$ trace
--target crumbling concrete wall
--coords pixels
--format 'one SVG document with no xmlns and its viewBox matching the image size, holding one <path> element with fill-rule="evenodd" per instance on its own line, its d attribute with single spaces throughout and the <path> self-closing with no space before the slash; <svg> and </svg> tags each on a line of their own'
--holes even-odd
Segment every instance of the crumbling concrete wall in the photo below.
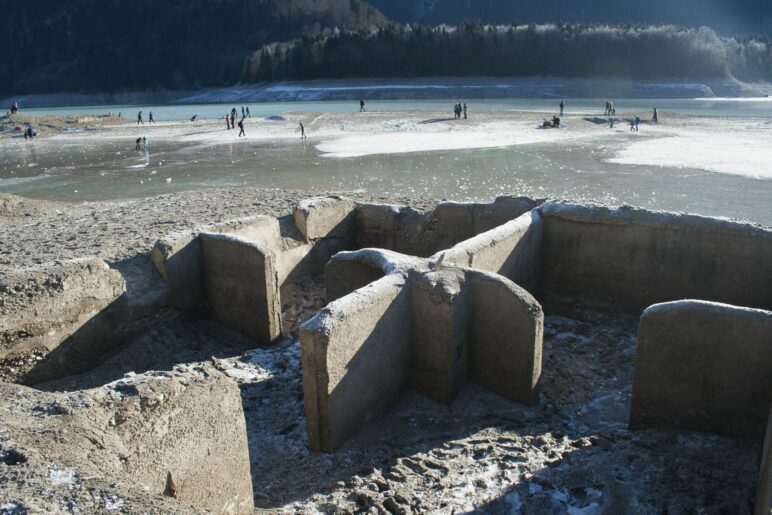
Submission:
<svg viewBox="0 0 772 515">
<path fill-rule="evenodd" d="M 688 215 L 647 211 L 625 207 L 617 209 L 551 202 L 539 207 L 544 220 L 544 268 L 542 288 L 544 302 L 596 307 L 637 314 L 654 303 L 690 298 L 700 299 L 772 310 L 772 230 L 749 224 Z"/>
<path fill-rule="evenodd" d="M 35 454 L 30 463 L 61 471 L 65 479 L 72 476 L 101 478 L 121 489 L 142 490 L 158 499 L 161 495 L 180 503 L 180 508 L 193 506 L 224 514 L 252 513 L 254 509 L 248 442 L 240 391 L 235 383 L 212 367 L 206 366 L 193 369 L 179 368 L 173 372 L 134 375 L 99 388 L 64 394 L 42 392 L 16 385 L 0 384 L 0 409 L 14 412 L 5 429 L 19 450 L 34 449 Z M 40 434 L 56 434 L 56 439 L 40 440 Z"/>
<path fill-rule="evenodd" d="M 32 382 L 79 371 L 94 365 L 97 358 L 112 349 L 115 344 L 113 335 L 128 316 L 122 298 L 126 291 L 126 284 L 120 273 L 112 269 L 102 260 L 94 258 L 63 261 L 0 274 L 0 362 L 2 366 L 0 376 L 3 380 Z"/>
<path fill-rule="evenodd" d="M 641 316 L 630 417 L 631 428 L 668 427 L 690 429 L 734 436 L 762 438 L 766 427 L 772 394 L 772 312 L 700 301 L 681 301 L 655 305 L 647 309 Z"/>
<path fill-rule="evenodd" d="M 262 244 L 231 235 L 203 233 L 200 236 L 202 250 L 203 280 L 208 306 L 214 316 L 224 324 L 263 344 L 269 344 L 281 335 L 281 307 L 275 254 Z"/>
<path fill-rule="evenodd" d="M 304 200 L 293 210 L 294 223 L 305 239 L 310 241 L 325 238 L 333 238 L 348 239 L 353 233 L 356 220 L 355 210 L 356 206 L 355 202 L 347 198 L 335 196 L 320 197 Z"/>
<path fill-rule="evenodd" d="M 450 404 L 466 380 L 468 373 L 468 355 L 469 351 L 468 338 L 470 318 L 468 296 L 464 290 L 465 272 L 461 269 L 442 269 L 444 270 L 412 274 L 412 346 L 410 374 L 410 383 L 417 391 L 438 402 Z"/>
<path fill-rule="evenodd" d="M 341 445 L 365 424 L 386 412 L 398 401 L 408 376 L 410 360 L 410 293 L 404 286 L 404 277 L 394 273 L 330 304 L 301 327 L 302 362 L 306 420 L 310 447 L 315 450 L 331 452 Z"/>
<path fill-rule="evenodd" d="M 471 203 L 441 202 L 433 211 L 422 213 L 405 206 L 366 204 L 357 204 L 356 227 L 356 243 L 359 248 L 380 248 L 420 257 L 427 257 L 452 246 L 475 235 L 489 230 L 516 218 L 536 207 L 540 203 L 529 198 L 504 196 L 498 198 L 492 203 L 481 204 Z"/>
<path fill-rule="evenodd" d="M 196 230 L 175 232 L 156 242 L 150 254 L 150 259 L 166 283 L 170 291 L 168 298 L 171 304 L 182 309 L 198 309 L 206 303 L 202 271 L 202 251 L 198 236 L 202 232 L 229 234 L 257 242 L 270 248 L 274 248 L 281 237 L 277 218 L 267 216 L 255 216 L 212 225 Z"/>
<path fill-rule="evenodd" d="M 453 265 L 469 267 L 499 274 L 520 285 L 534 295 L 538 295 L 541 277 L 543 222 L 537 211 L 531 211 L 515 219 L 460 243 L 449 250 L 437 253 L 431 258 L 445 265 Z"/>
<path fill-rule="evenodd" d="M 528 405 L 536 404 L 541 375 L 544 316 L 541 306 L 527 291 L 514 283 L 497 275 L 468 270 L 467 277 L 471 290 L 468 302 L 471 307 L 469 358 L 469 377 L 482 386 L 510 400 Z"/>
<path fill-rule="evenodd" d="M 402 388 L 408 384 L 424 395 L 441 403 L 451 403 L 466 380 L 470 378 L 510 399 L 529 404 L 536 402 L 541 368 L 541 351 L 543 332 L 543 314 L 538 303 L 528 292 L 502 276 L 466 268 L 440 265 L 432 261 L 378 249 L 338 253 L 327 266 L 328 297 L 339 298 L 301 328 L 305 402 L 310 446 L 314 449 L 334 450 L 351 435 L 395 403 Z M 390 346 L 397 346 L 396 354 L 386 359 L 377 353 Z M 372 283 L 364 285 L 372 276 L 384 276 Z M 389 371 L 387 380 L 383 378 L 383 370 Z"/>
</svg>

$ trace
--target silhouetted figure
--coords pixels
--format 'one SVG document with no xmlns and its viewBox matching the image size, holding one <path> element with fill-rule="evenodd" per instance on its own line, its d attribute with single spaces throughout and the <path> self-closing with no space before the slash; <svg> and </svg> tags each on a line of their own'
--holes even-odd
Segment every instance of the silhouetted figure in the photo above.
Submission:
<svg viewBox="0 0 772 515">
<path fill-rule="evenodd" d="M 235 129 L 236 125 L 235 119 L 236 117 L 236 109 L 234 106 L 231 111 L 230 124 L 232 126 L 230 127 Z"/>
<path fill-rule="evenodd" d="M 230 118 L 229 114 L 226 114 L 225 116 L 226 126 L 229 131 L 231 129 Z"/>
<path fill-rule="evenodd" d="M 245 107 L 243 106 L 241 106 L 242 119 L 246 117 Z"/>
<path fill-rule="evenodd" d="M 463 106 L 463 116 L 466 121 L 468 118 L 468 108 L 466 103 L 464 103 Z"/>
<path fill-rule="evenodd" d="M 242 118 L 238 123 L 239 129 L 240 127 L 240 133 L 239 131 L 238 137 L 245 136 L 244 125 L 244 118 Z"/>
<path fill-rule="evenodd" d="M 144 124 L 142 116 L 142 111 L 139 111 L 137 117 L 137 125 Z"/>
<path fill-rule="evenodd" d="M 248 105 L 246 108 L 246 113 L 248 118 L 251 118 L 251 114 Z"/>
<path fill-rule="evenodd" d="M 560 116 L 563 116 L 564 112 L 564 101 L 561 101 L 559 105 L 560 109 Z"/>
<path fill-rule="evenodd" d="M 193 122 L 197 121 L 197 114 L 196 114 L 191 117 L 190 121 Z"/>
<path fill-rule="evenodd" d="M 658 111 L 656 107 L 654 107 L 653 110 L 653 115 L 652 122 L 657 123 L 658 123 Z"/>
<path fill-rule="evenodd" d="M 365 100 L 364 99 L 360 99 L 360 112 L 366 112 L 365 104 Z"/>
<path fill-rule="evenodd" d="M 146 136 L 143 136 L 142 139 L 144 150 L 146 153 L 149 149 L 149 144 L 147 139 Z"/>
<path fill-rule="evenodd" d="M 142 138 L 137 138 L 135 142 L 135 149 L 136 151 L 140 151 L 141 150 L 141 146 Z"/>
<path fill-rule="evenodd" d="M 304 123 L 300 122 L 301 138 L 302 139 L 306 139 L 305 129 L 303 124 Z"/>
<path fill-rule="evenodd" d="M 155 123 L 152 111 L 150 112 L 149 113 L 149 123 Z"/>
<path fill-rule="evenodd" d="M 16 114 L 18 111 L 18 105 L 16 101 L 13 101 L 10 107 L 10 110 L 11 114 Z"/>
<path fill-rule="evenodd" d="M 639 130 L 639 125 L 641 120 L 639 116 L 636 116 L 634 122 L 635 127 L 635 131 L 638 132 Z"/>
</svg>

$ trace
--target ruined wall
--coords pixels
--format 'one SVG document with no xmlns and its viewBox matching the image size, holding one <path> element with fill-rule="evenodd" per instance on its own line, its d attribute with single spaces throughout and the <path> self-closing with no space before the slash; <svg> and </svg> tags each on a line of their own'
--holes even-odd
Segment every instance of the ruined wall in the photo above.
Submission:
<svg viewBox="0 0 772 515">
<path fill-rule="evenodd" d="M 516 218 L 537 206 L 539 202 L 523 197 L 510 197 L 505 196 L 497 198 L 493 203 L 482 204 L 447 202 L 439 203 L 434 210 L 422 213 L 410 207 L 402 206 L 367 204 L 358 204 L 356 219 L 356 243 L 359 248 L 380 248 L 420 257 L 427 257 L 480 233 L 487 231 Z"/>
<path fill-rule="evenodd" d="M 772 312 L 699 301 L 682 301 L 655 305 L 644 311 L 640 322 L 630 418 L 632 428 L 667 427 L 690 429 L 736 436 L 762 438 L 766 427 L 772 394 Z"/>
<path fill-rule="evenodd" d="M 439 261 L 444 265 L 454 265 L 474 268 L 499 274 L 518 284 L 534 295 L 538 295 L 541 281 L 542 257 L 543 222 L 537 211 L 531 211 L 511 221 L 459 243 L 449 250 L 436 253 L 431 259 Z"/>
<path fill-rule="evenodd" d="M 302 362 L 306 420 L 310 447 L 315 450 L 331 452 L 344 443 L 353 433 L 391 408 L 399 399 L 408 376 L 410 353 L 410 295 L 401 275 L 395 274 L 384 278 L 328 305 L 301 327 Z"/>
<path fill-rule="evenodd" d="M 95 477 L 114 484 L 120 493 L 126 488 L 131 499 L 138 492 L 151 499 L 160 499 L 155 512 L 164 512 L 162 496 L 180 502 L 180 512 L 192 513 L 191 505 L 217 513 L 240 514 L 252 513 L 254 509 L 248 443 L 240 391 L 234 382 L 209 365 L 191 370 L 135 375 L 95 389 L 63 394 L 42 392 L 16 385 L 0 385 L 0 409 L 14 412 L 15 416 L 8 418 L 6 430 L 20 453 L 28 454 L 32 465 L 61 470 L 65 481 L 68 476 Z M 54 439 L 40 439 L 40 434 L 56 434 Z"/>
<path fill-rule="evenodd" d="M 654 303 L 689 298 L 701 299 L 772 310 L 772 231 L 750 224 L 686 215 L 646 211 L 625 207 L 617 209 L 550 202 L 539 208 L 544 220 L 544 267 L 542 288 L 543 300 L 547 303 L 582 305 L 637 314 Z"/>
<path fill-rule="evenodd" d="M 499 276 L 470 270 L 467 275 L 471 290 L 469 303 L 471 307 L 469 366 L 470 377 L 480 385 L 510 400 L 532 406 L 538 400 L 538 388 L 541 376 L 544 316 L 541 306 L 527 291 L 510 281 Z"/>
<path fill-rule="evenodd" d="M 129 317 L 122 297 L 126 291 L 126 284 L 118 271 L 110 269 L 104 261 L 94 258 L 63 261 L 0 274 L 0 380 L 34 382 L 84 370 L 95 364 L 95 360 L 115 347 L 114 333 Z"/>
<path fill-rule="evenodd" d="M 220 322 L 265 345 L 269 344 L 281 335 L 281 307 L 275 254 L 262 244 L 231 235 L 203 233 L 200 236 L 202 252 L 203 281 L 208 306 L 211 312 Z"/>
</svg>

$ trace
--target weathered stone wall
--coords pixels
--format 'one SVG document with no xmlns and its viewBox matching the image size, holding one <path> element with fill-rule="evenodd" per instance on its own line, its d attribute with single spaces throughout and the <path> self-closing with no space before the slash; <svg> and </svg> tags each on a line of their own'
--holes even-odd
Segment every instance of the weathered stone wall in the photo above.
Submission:
<svg viewBox="0 0 772 515">
<path fill-rule="evenodd" d="M 492 203 L 482 204 L 446 202 L 439 203 L 434 210 L 422 213 L 405 206 L 362 204 L 357 205 L 356 228 L 356 243 L 359 248 L 380 248 L 420 257 L 427 257 L 480 233 L 487 231 L 516 218 L 537 206 L 539 202 L 523 197 L 499 197 Z"/>
<path fill-rule="evenodd" d="M 326 306 L 322 311 L 303 325 L 301 329 L 302 362 L 306 420 L 310 447 L 315 450 L 331 452 L 344 443 L 347 438 L 396 404 L 407 381 L 410 363 L 410 290 L 405 288 L 403 275 L 395 274 L 386 277 Z"/>
<path fill-rule="evenodd" d="M 254 509 L 248 442 L 240 390 L 234 382 L 210 366 L 189 370 L 178 369 L 173 372 L 131 376 L 95 389 L 69 393 L 47 393 L 15 385 L 0 384 L 0 409 L 14 412 L 4 428 L 19 450 L 28 455 L 31 466 L 61 470 L 66 474 L 100 478 L 135 498 L 138 492 L 157 500 L 160 507 L 167 503 L 161 496 L 180 502 L 180 511 L 198 512 L 190 509 L 191 505 L 216 513 L 241 514 L 252 513 Z M 41 434 L 58 435 L 51 439 L 40 439 Z M 159 507 L 157 512 L 167 512 Z"/>
<path fill-rule="evenodd" d="M 118 271 L 110 269 L 104 261 L 94 258 L 63 261 L 0 274 L 0 363 L 3 363 L 0 377 L 5 380 L 32 382 L 84 370 L 94 365 L 97 358 L 115 346 L 114 334 L 128 316 L 122 297 L 126 291 L 126 284 Z M 30 357 L 34 353 L 42 362 Z"/>
<path fill-rule="evenodd" d="M 544 219 L 544 268 L 542 290 L 544 302 L 551 303 L 589 306 L 637 314 L 654 303 L 690 298 L 700 299 L 772 310 L 772 231 L 750 224 L 686 215 L 646 211 L 626 207 L 617 209 L 550 202 L 539 208 Z"/>
<path fill-rule="evenodd" d="M 213 315 L 224 324 L 265 345 L 274 341 L 281 333 L 281 307 L 278 278 L 274 253 L 261 244 L 231 235 L 203 233 L 200 235 L 203 263 L 203 279 L 207 303 Z"/>
<path fill-rule="evenodd" d="M 664 427 L 683 428 L 735 436 L 762 438 L 766 427 L 772 394 L 772 312 L 699 301 L 682 301 L 655 305 L 647 309 L 641 316 L 629 426 L 635 428 Z"/>
<path fill-rule="evenodd" d="M 544 316 L 541 306 L 526 290 L 508 280 L 497 275 L 473 271 L 468 271 L 466 276 L 471 288 L 469 303 L 471 308 L 469 366 L 470 378 L 482 386 L 508 399 L 532 406 L 538 399 L 538 389 L 541 376 Z"/>
<path fill-rule="evenodd" d="M 543 222 L 537 211 L 531 211 L 511 221 L 459 243 L 449 250 L 437 253 L 431 258 L 445 265 L 454 265 L 468 267 L 500 274 L 518 284 L 534 295 L 538 295 L 541 277 Z"/>
<path fill-rule="evenodd" d="M 438 402 L 450 405 L 467 378 L 469 345 L 468 338 L 470 322 L 468 296 L 463 290 L 465 279 L 464 269 L 451 268 L 438 271 L 413 274 L 412 285 L 412 333 L 410 380 L 411 386 L 424 395 Z"/>
</svg>

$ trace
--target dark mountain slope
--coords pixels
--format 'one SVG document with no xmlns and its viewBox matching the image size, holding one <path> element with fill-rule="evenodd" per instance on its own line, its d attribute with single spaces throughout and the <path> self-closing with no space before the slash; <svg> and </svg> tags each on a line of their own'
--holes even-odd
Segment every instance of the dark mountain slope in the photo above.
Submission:
<svg viewBox="0 0 772 515">
<path fill-rule="evenodd" d="M 382 26 L 387 20 L 374 8 L 360 0 L 51 0 L 19 1 L 3 0 L 3 29 L 0 33 L 0 92 L 9 93 L 138 90 L 160 88 L 187 88 L 233 84 L 240 78 L 245 57 L 263 44 L 290 39 L 329 28 L 354 29 Z"/>
<path fill-rule="evenodd" d="M 525 23 L 556 21 L 591 23 L 596 22 L 629 22 L 679 25 L 688 27 L 711 26 L 720 32 L 741 34 L 758 33 L 772 34 L 772 0 L 542 0 L 370 0 L 371 4 L 396 21 L 430 24 L 448 23 L 456 24 L 468 19 L 480 20 L 486 23 L 509 23 L 515 20 Z"/>
</svg>

